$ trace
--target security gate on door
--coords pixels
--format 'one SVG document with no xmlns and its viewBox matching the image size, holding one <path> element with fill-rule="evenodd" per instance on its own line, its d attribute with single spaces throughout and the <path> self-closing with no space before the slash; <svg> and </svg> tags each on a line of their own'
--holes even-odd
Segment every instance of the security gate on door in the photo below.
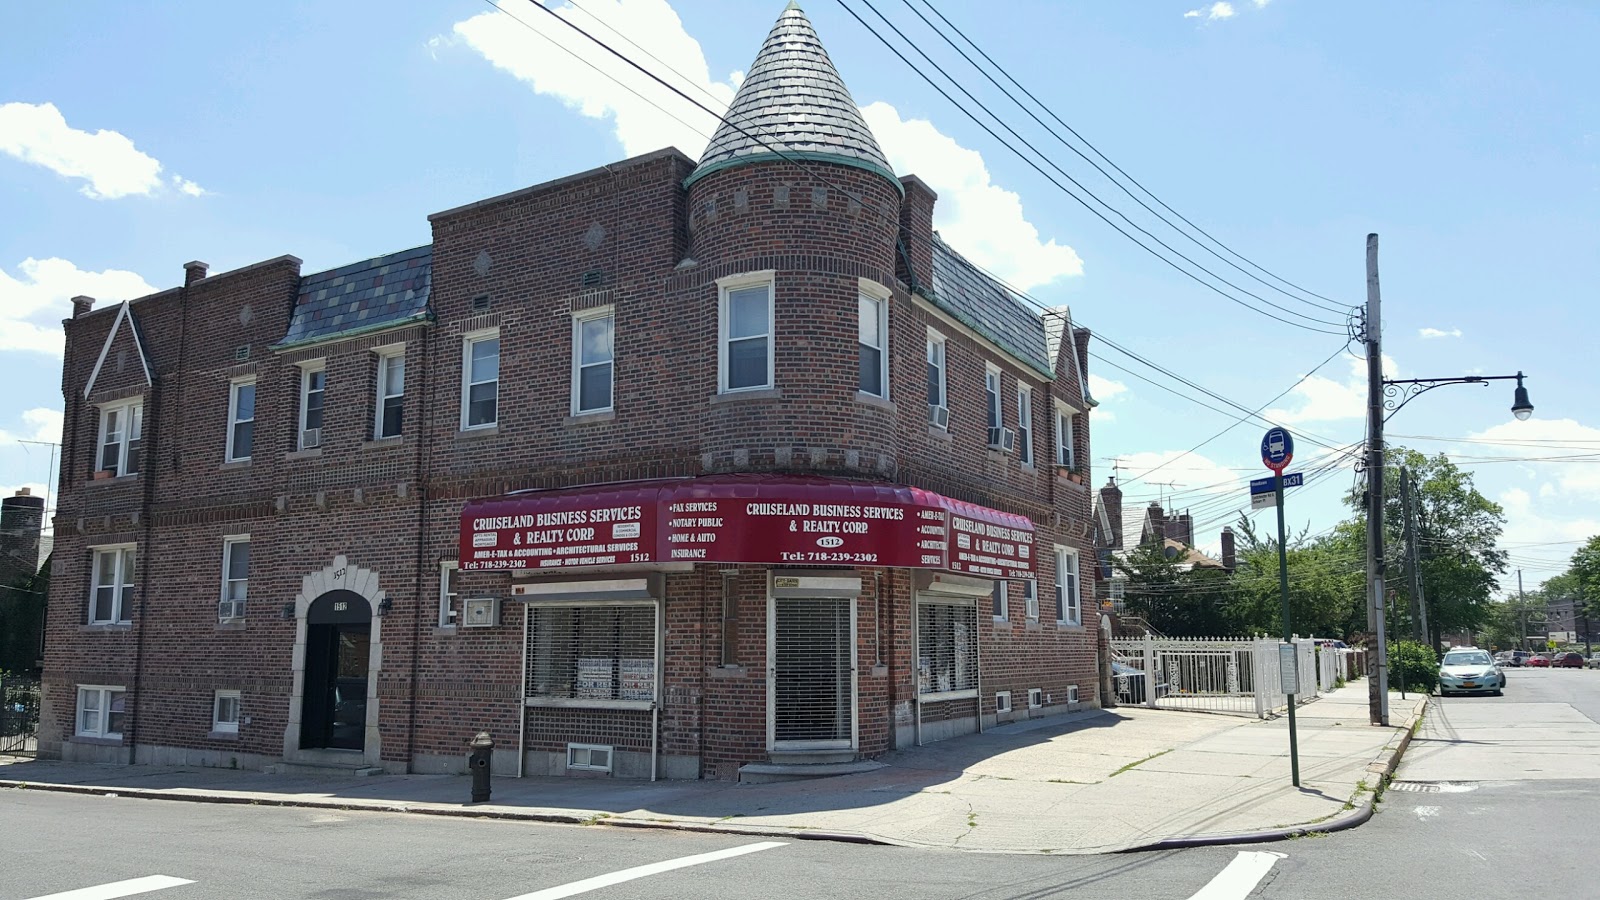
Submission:
<svg viewBox="0 0 1600 900">
<path fill-rule="evenodd" d="M 854 652 L 854 601 L 846 599 L 778 598 L 771 600 L 771 705 L 769 729 L 773 750 L 846 749 L 855 747 Z"/>
</svg>

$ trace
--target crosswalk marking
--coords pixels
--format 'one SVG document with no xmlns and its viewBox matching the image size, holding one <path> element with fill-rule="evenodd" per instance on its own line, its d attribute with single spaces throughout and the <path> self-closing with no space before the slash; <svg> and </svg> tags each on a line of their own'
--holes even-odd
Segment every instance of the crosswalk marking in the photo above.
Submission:
<svg viewBox="0 0 1600 900">
<path fill-rule="evenodd" d="M 1188 900 L 1244 900 L 1268 873 L 1279 859 L 1285 858 L 1285 854 L 1259 851 L 1240 851 L 1228 866 L 1199 891 L 1191 896 Z"/>
<path fill-rule="evenodd" d="M 639 866 L 517 896 L 509 900 L 557 900 L 612 885 L 674 870 L 716 861 L 783 846 L 786 842 L 759 842 L 711 852 Z"/>
<path fill-rule="evenodd" d="M 31 898 L 29 900 L 110 900 L 193 883 L 193 881 L 164 875 L 153 875 Z"/>
</svg>

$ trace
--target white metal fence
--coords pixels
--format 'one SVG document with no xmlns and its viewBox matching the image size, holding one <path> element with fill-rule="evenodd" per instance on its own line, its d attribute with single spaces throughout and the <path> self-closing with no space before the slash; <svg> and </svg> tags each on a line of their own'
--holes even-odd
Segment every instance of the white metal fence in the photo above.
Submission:
<svg viewBox="0 0 1600 900">
<path fill-rule="evenodd" d="M 1269 638 L 1158 638 L 1148 635 L 1142 638 L 1111 639 L 1110 644 L 1117 671 L 1113 676 L 1119 703 L 1161 708 L 1267 716 L 1287 707 L 1288 699 L 1281 686 L 1279 654 L 1280 641 Z M 1315 638 L 1294 638 L 1298 682 L 1302 687 L 1295 700 L 1301 704 L 1335 688 L 1340 680 L 1350 678 L 1349 655 L 1329 647 L 1319 646 Z"/>
</svg>

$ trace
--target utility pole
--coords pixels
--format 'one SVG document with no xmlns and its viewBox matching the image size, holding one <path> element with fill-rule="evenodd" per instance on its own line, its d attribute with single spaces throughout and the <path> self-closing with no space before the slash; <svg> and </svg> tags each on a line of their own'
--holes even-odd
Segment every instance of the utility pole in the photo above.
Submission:
<svg viewBox="0 0 1600 900">
<path fill-rule="evenodd" d="M 1528 609 L 1526 605 L 1523 589 L 1522 570 L 1517 568 L 1519 611 L 1522 624 L 1520 637 L 1522 644 L 1522 649 L 1527 650 Z"/>
<path fill-rule="evenodd" d="M 1427 612 L 1420 567 L 1420 536 L 1416 512 L 1417 499 L 1415 487 L 1412 483 L 1408 468 L 1401 467 L 1401 483 L 1408 565 L 1411 583 L 1413 623 L 1419 642 L 1431 644 L 1431 632 L 1428 625 Z"/>
<path fill-rule="evenodd" d="M 1384 546 L 1383 523 L 1384 456 L 1382 395 L 1384 390 L 1381 345 L 1381 302 L 1378 271 L 1378 234 L 1368 234 L 1366 247 L 1367 303 L 1363 336 L 1367 351 L 1368 369 L 1368 435 L 1366 461 L 1367 485 L 1367 531 L 1368 629 L 1375 646 L 1369 647 L 1369 716 L 1371 724 L 1387 726 L 1389 722 L 1388 691 L 1388 654 L 1384 602 Z"/>
</svg>

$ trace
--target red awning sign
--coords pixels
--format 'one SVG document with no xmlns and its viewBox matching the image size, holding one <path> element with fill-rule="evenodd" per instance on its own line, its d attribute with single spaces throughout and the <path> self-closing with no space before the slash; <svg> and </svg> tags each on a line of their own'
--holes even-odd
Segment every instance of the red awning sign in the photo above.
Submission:
<svg viewBox="0 0 1600 900">
<path fill-rule="evenodd" d="M 948 569 L 991 578 L 1032 578 L 1033 526 L 1027 518 L 961 502 L 909 486 L 832 480 L 799 476 L 727 475 L 576 490 L 534 492 L 469 503 L 462 515 L 460 567 L 464 570 L 533 570 L 636 563 L 690 562 L 873 566 Z"/>
</svg>

